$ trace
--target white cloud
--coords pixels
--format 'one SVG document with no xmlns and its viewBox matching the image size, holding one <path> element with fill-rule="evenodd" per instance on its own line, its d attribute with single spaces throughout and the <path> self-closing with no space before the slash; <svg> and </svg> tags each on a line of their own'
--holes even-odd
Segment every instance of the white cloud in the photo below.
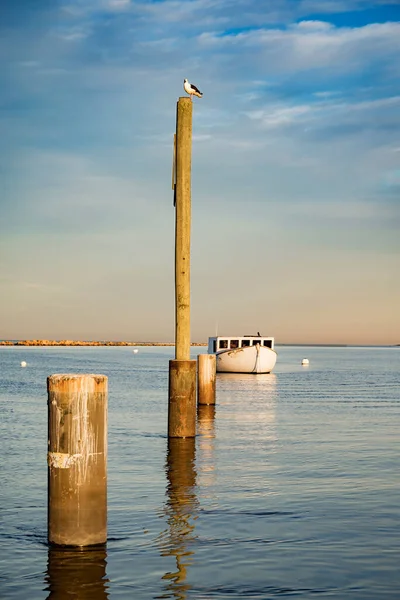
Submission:
<svg viewBox="0 0 400 600">
<path fill-rule="evenodd" d="M 212 137 L 210 134 L 193 134 L 192 138 L 193 142 L 199 142 L 208 141 L 213 138 Z"/>
<path fill-rule="evenodd" d="M 292 104 L 288 102 L 279 104 L 269 103 L 264 108 L 244 113 L 252 120 L 260 121 L 264 128 L 283 127 L 298 123 L 309 125 L 317 120 L 325 127 L 334 122 L 337 127 L 355 120 L 366 123 L 370 122 L 371 126 L 378 125 L 373 115 L 383 111 L 382 115 L 386 117 L 385 109 L 400 108 L 400 96 L 364 101 L 347 101 L 337 102 L 328 96 L 325 100 L 306 104 Z M 365 113 L 361 116 L 357 113 Z"/>
<path fill-rule="evenodd" d="M 299 24 L 286 29 L 264 28 L 225 35 L 224 33 L 206 32 L 198 36 L 199 47 L 212 49 L 216 52 L 230 50 L 235 56 L 237 52 L 246 53 L 249 64 L 258 64 L 262 59 L 265 73 L 278 73 L 333 66 L 340 70 L 344 74 L 359 69 L 373 61 L 377 61 L 381 57 L 398 61 L 400 54 L 400 22 L 370 24 L 359 28 L 334 27 L 329 23 L 318 22 L 318 27 L 310 26 L 310 21 L 306 26 Z M 256 51 L 260 53 L 259 57 L 251 53 Z"/>
<path fill-rule="evenodd" d="M 340 221 L 349 225 L 353 221 L 364 221 L 372 223 L 385 218 L 390 218 L 394 215 L 391 207 L 382 203 L 378 203 L 370 201 L 351 199 L 345 202 L 341 202 L 327 198 L 322 197 L 313 202 L 304 201 L 300 203 L 296 202 L 287 202 L 283 208 L 283 212 L 290 213 L 294 218 L 310 219 L 328 222 L 333 220 Z"/>
<path fill-rule="evenodd" d="M 21 67 L 30 69 L 33 68 L 39 67 L 40 65 L 39 61 L 36 61 L 33 60 L 29 61 L 20 61 L 16 64 Z"/>
<path fill-rule="evenodd" d="M 310 105 L 297 105 L 295 106 L 270 106 L 265 110 L 260 110 L 247 113 L 250 119 L 262 121 L 263 127 L 276 127 L 288 125 L 311 113 L 314 108 Z"/>
<path fill-rule="evenodd" d="M 68 32 L 58 33 L 58 37 L 66 41 L 71 41 L 82 40 L 88 37 L 89 33 L 88 32 L 78 31 L 70 31 Z"/>
<path fill-rule="evenodd" d="M 108 0 L 107 6 L 111 9 L 116 9 L 116 10 L 129 8 L 131 4 L 131 0 Z"/>
<path fill-rule="evenodd" d="M 338 91 L 317 91 L 313 93 L 314 96 L 320 98 L 328 98 L 339 95 L 342 92 Z"/>
<path fill-rule="evenodd" d="M 327 31 L 332 29 L 333 25 L 329 22 L 313 20 L 309 21 L 305 20 L 291 26 L 294 29 L 298 29 L 306 31 Z"/>
</svg>

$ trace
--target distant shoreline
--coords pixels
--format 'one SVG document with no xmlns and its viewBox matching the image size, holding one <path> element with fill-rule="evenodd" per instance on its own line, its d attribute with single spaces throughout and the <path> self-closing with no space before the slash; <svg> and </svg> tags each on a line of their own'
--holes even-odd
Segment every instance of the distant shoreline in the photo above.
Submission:
<svg viewBox="0 0 400 600">
<path fill-rule="evenodd" d="M 102 347 L 106 346 L 111 347 L 119 346 L 132 347 L 168 347 L 175 346 L 175 342 L 142 342 L 120 341 L 98 341 L 76 340 L 0 340 L 0 346 L 33 346 L 78 347 L 88 347 L 97 346 Z M 348 347 L 400 347 L 400 344 L 386 345 L 360 344 L 319 344 L 305 343 L 301 344 L 297 343 L 281 343 L 275 345 L 278 347 L 292 346 L 297 347 L 335 347 L 339 348 Z M 208 347 L 208 342 L 192 342 L 191 347 Z"/>
<path fill-rule="evenodd" d="M 137 342 L 115 341 L 88 341 L 66 340 L 0 340 L 0 346 L 138 346 L 175 346 L 175 343 L 171 342 Z M 199 343 L 193 342 L 190 346 L 207 346 L 207 343 Z"/>
</svg>

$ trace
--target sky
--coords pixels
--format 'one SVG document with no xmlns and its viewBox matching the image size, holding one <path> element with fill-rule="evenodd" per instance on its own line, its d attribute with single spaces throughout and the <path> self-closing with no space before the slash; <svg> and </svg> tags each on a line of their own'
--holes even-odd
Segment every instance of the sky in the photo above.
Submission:
<svg viewBox="0 0 400 600">
<path fill-rule="evenodd" d="M 174 213 L 171 180 L 172 148 L 177 99 L 182 95 L 185 76 L 205 94 L 194 99 L 193 122 L 191 274 L 191 340 L 204 343 L 209 336 L 263 333 L 279 343 L 400 344 L 400 0 L 5 0 L 0 7 L 0 339 L 49 339 L 174 341 Z"/>
</svg>

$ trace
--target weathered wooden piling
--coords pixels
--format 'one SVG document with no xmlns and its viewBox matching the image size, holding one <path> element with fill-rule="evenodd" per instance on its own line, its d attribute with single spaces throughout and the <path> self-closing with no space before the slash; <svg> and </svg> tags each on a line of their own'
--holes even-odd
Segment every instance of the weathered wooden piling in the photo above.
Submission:
<svg viewBox="0 0 400 600">
<path fill-rule="evenodd" d="M 199 354 L 197 360 L 198 361 L 197 378 L 198 404 L 210 405 L 215 404 L 216 388 L 216 356 L 213 354 Z"/>
<path fill-rule="evenodd" d="M 107 389 L 108 381 L 105 375 L 57 374 L 47 378 L 48 400 L 48 542 L 60 546 L 74 546 L 83 547 L 105 543 L 107 538 Z"/>
<path fill-rule="evenodd" d="M 169 363 L 169 395 L 168 418 L 168 437 L 194 437 L 196 434 L 196 361 L 192 360 L 183 361 L 171 360 Z"/>
<path fill-rule="evenodd" d="M 189 97 L 180 97 L 177 103 L 175 157 L 174 173 L 176 178 L 175 185 L 175 208 L 176 212 L 175 225 L 175 360 L 171 360 L 169 364 L 169 392 L 168 437 L 188 437 L 195 436 L 196 426 L 196 361 L 190 360 L 190 244 L 191 222 L 191 161 L 192 139 L 192 110 L 193 104 Z"/>
</svg>

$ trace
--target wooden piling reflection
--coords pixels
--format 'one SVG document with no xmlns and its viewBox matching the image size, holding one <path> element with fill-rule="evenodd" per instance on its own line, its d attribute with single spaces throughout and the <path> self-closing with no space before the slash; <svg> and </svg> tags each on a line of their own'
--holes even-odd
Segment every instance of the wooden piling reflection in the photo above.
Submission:
<svg viewBox="0 0 400 600">
<path fill-rule="evenodd" d="M 104 545 L 88 549 L 67 549 L 54 546 L 50 546 L 48 552 L 48 565 L 45 580 L 48 593 L 47 600 L 69 600 L 74 597 L 80 600 L 105 600 L 109 597 L 108 590 L 108 580 L 106 576 L 106 547 Z"/>
<path fill-rule="evenodd" d="M 216 408 L 214 404 L 206 405 L 199 405 L 197 410 L 198 414 L 198 432 L 203 438 L 208 439 L 213 439 L 215 436 L 215 420 Z"/>
<path fill-rule="evenodd" d="M 215 420 L 216 408 L 214 404 L 208 405 L 203 405 L 199 404 L 197 409 L 198 421 L 197 430 L 198 434 L 197 439 L 198 444 L 197 457 L 197 468 L 199 484 L 203 487 L 211 486 L 215 481 Z"/>
<path fill-rule="evenodd" d="M 187 581 L 187 573 L 194 553 L 191 547 L 195 539 L 195 520 L 198 509 L 198 503 L 196 492 L 195 445 L 195 438 L 170 438 L 168 442 L 168 448 L 166 462 L 166 474 L 168 482 L 166 491 L 167 497 L 164 509 L 168 527 L 159 538 L 158 542 L 161 549 L 161 556 L 174 556 L 176 561 L 176 571 L 166 573 L 162 578 L 165 583 L 165 591 L 171 595 L 164 597 L 173 597 L 184 600 L 191 586 Z"/>
</svg>

